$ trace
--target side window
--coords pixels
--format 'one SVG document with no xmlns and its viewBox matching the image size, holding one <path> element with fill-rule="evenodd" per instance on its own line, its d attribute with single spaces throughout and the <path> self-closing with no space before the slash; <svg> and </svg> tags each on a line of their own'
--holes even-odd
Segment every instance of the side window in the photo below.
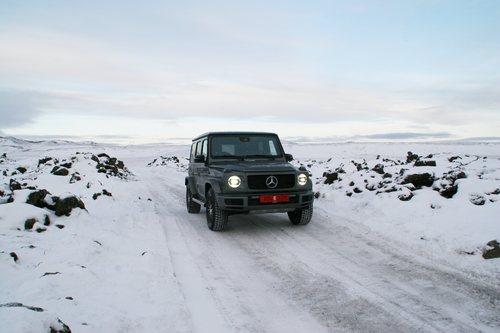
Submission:
<svg viewBox="0 0 500 333">
<path fill-rule="evenodd" d="M 269 140 L 269 147 L 271 155 L 275 155 L 274 156 L 278 155 L 277 150 L 275 147 L 274 142 L 273 140 Z"/>
<path fill-rule="evenodd" d="M 202 153 L 202 146 L 201 141 L 198 141 L 197 143 L 196 154 L 194 155 L 201 155 Z"/>
<path fill-rule="evenodd" d="M 205 157 L 205 161 L 207 160 L 207 156 L 208 156 L 207 152 L 208 144 L 207 144 L 208 142 L 206 138 L 204 141 L 203 139 L 202 148 L 202 153 Z"/>
<path fill-rule="evenodd" d="M 196 148 L 196 142 L 193 142 L 191 147 L 190 160 L 193 161 L 194 161 L 194 159 Z"/>
</svg>

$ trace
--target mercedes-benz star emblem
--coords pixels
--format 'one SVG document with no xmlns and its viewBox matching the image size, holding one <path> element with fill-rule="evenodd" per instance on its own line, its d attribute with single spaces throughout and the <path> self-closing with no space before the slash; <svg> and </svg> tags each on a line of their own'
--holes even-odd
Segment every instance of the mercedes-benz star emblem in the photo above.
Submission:
<svg viewBox="0 0 500 333">
<path fill-rule="evenodd" d="M 278 184 L 278 179 L 274 176 L 269 176 L 266 180 L 266 184 L 268 188 L 276 188 L 276 187 Z"/>
</svg>

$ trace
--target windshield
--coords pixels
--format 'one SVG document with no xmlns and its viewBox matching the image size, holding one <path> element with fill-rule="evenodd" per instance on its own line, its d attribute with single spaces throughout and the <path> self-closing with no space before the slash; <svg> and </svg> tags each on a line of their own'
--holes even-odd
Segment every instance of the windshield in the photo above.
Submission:
<svg viewBox="0 0 500 333">
<path fill-rule="evenodd" d="M 272 158 L 281 157 L 282 155 L 276 136 L 250 135 L 227 135 L 225 136 L 216 136 L 211 138 L 211 156 L 214 158 L 247 158 L 251 157 L 256 158 Z"/>
</svg>

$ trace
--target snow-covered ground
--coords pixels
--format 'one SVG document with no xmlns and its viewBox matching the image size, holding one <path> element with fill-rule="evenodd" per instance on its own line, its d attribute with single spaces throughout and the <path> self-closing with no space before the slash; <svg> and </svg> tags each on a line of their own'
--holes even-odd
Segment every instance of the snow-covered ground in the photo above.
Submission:
<svg viewBox="0 0 500 333">
<path fill-rule="evenodd" d="M 189 146 L 164 145 L 124 147 L 91 143 L 51 142 L 31 142 L 10 138 L 0 138 L 0 324 L 2 332 L 147 332 L 398 332 L 419 331 L 500 332 L 500 258 L 484 259 L 495 255 L 495 240 L 500 240 L 500 144 L 365 144 L 361 143 L 304 145 L 285 143 L 285 150 L 294 155 L 296 165 L 304 164 L 312 173 L 317 197 L 313 219 L 308 226 L 293 226 L 284 214 L 231 216 L 229 230 L 214 233 L 206 227 L 204 212 L 188 215 L 184 202 L 184 180 Z"/>
</svg>

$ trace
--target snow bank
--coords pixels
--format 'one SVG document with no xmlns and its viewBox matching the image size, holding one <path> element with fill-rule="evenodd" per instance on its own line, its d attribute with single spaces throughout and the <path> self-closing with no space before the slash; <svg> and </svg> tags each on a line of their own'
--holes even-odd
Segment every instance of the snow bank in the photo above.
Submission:
<svg viewBox="0 0 500 333">
<path fill-rule="evenodd" d="M 500 239 L 500 148 L 498 144 L 455 145 L 407 144 L 346 144 L 342 145 L 313 145 L 307 146 L 287 145 L 286 150 L 296 155 L 295 164 L 308 167 L 315 182 L 316 205 L 348 220 L 361 224 L 399 246 L 409 247 L 418 253 L 437 259 L 444 259 L 468 270 L 494 276 L 498 274 L 499 262 L 485 262 L 482 256 L 487 251 L 492 249 L 490 242 Z"/>
</svg>

